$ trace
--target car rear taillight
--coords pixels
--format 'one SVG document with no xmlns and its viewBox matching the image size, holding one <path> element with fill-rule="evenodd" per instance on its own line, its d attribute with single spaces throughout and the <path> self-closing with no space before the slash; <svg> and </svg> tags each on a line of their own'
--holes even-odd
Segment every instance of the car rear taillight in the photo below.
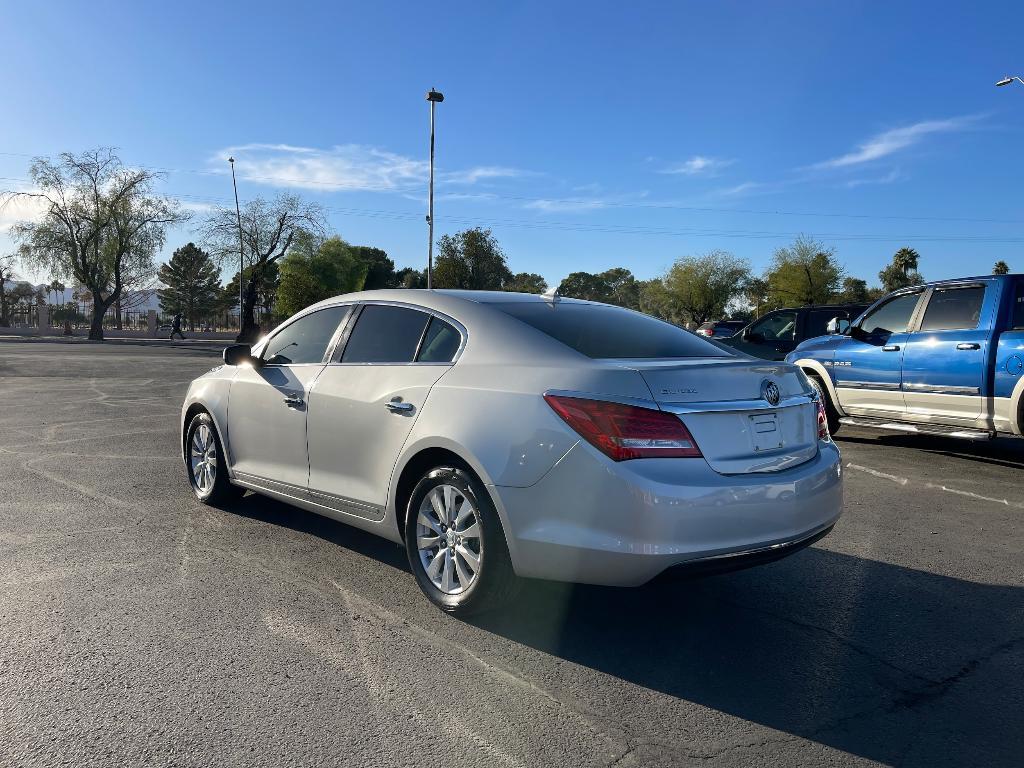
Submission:
<svg viewBox="0 0 1024 768">
<path fill-rule="evenodd" d="M 659 457 L 698 457 L 702 455 L 689 431 L 679 418 L 669 413 L 654 409 L 603 401 L 545 394 L 544 398 L 551 408 L 574 430 L 591 444 L 615 461 Z"/>
<path fill-rule="evenodd" d="M 698 334 L 707 336 L 712 337 L 714 332 L 713 329 L 699 329 L 695 332 Z"/>
<path fill-rule="evenodd" d="M 824 406 L 820 398 L 817 402 L 817 421 L 818 439 L 828 441 L 830 438 L 827 416 Z"/>
</svg>

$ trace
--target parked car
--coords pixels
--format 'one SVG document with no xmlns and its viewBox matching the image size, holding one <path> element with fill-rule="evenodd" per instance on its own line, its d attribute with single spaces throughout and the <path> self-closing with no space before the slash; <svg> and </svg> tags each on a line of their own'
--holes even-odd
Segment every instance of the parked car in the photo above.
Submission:
<svg viewBox="0 0 1024 768">
<path fill-rule="evenodd" d="M 182 455 L 192 490 L 203 503 L 223 503 L 250 489 L 405 544 L 412 572 L 427 598 L 444 610 L 463 615 L 503 601 L 521 576 L 625 586 L 641 585 L 671 567 L 731 569 L 786 555 L 826 535 L 839 517 L 842 497 L 838 450 L 828 437 L 823 409 L 806 377 L 794 365 L 757 363 L 675 326 L 626 309 L 592 302 L 500 292 L 381 290 L 337 297 L 314 305 L 282 324 L 252 348 L 237 344 L 224 350 L 224 364 L 191 383 L 181 414 Z"/>
<path fill-rule="evenodd" d="M 720 339 L 730 337 L 744 327 L 744 321 L 735 321 L 728 320 L 724 321 L 705 322 L 696 329 L 695 333 L 707 337 Z"/>
<path fill-rule="evenodd" d="M 938 282 L 902 289 L 879 300 L 843 333 L 805 342 L 786 358 L 802 368 L 822 393 L 833 432 L 843 423 L 904 432 L 938 434 L 967 439 L 987 439 L 998 434 L 1022 435 L 1022 398 L 1024 383 L 1024 277 L 1017 275 L 986 276 Z"/>
<path fill-rule="evenodd" d="M 747 354 L 764 359 L 781 361 L 804 340 L 826 334 L 829 322 L 835 319 L 846 321 L 847 325 L 867 308 L 869 304 L 832 304 L 779 309 L 763 315 L 734 335 L 720 341 Z"/>
</svg>

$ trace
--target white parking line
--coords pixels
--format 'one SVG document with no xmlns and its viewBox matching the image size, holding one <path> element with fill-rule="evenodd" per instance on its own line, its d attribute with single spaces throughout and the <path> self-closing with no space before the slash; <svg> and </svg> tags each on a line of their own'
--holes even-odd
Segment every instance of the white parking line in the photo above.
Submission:
<svg viewBox="0 0 1024 768">
<path fill-rule="evenodd" d="M 972 492 L 948 487 L 944 485 L 927 482 L 920 482 L 920 487 L 932 490 L 936 490 L 981 501 L 994 503 L 1009 507 L 1024 509 L 1024 503 L 986 496 Z M 903 486 L 914 484 L 908 478 L 886 473 L 861 465 L 848 462 L 845 467 L 897 483 Z"/>
</svg>

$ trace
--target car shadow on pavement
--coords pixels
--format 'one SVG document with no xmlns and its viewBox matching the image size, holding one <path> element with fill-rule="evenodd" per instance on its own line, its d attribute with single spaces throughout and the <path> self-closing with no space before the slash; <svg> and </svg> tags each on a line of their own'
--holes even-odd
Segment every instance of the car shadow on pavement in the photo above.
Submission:
<svg viewBox="0 0 1024 768">
<path fill-rule="evenodd" d="M 626 590 L 533 582 L 511 611 L 486 615 L 474 623 L 504 637 L 626 681 L 854 754 L 891 765 L 1016 765 L 1024 753 L 1024 692 L 1024 589 L 974 583 L 812 547 L 784 561 L 743 572 L 687 581 L 657 582 L 640 589 Z M 683 722 L 679 732 L 664 737 L 688 741 Z M 708 737 L 692 734 L 693 744 Z"/>
<path fill-rule="evenodd" d="M 687 743 L 694 752 L 714 751 L 718 737 L 688 730 L 688 720 L 672 716 L 671 699 L 694 703 L 779 731 L 777 742 L 803 738 L 889 765 L 1014 765 L 1024 752 L 1024 588 L 984 584 L 907 568 L 814 546 L 781 561 L 740 572 L 692 579 L 659 580 L 637 590 L 527 581 L 519 598 L 504 610 L 479 615 L 468 623 L 513 642 L 671 698 L 664 711 L 632 706 L 630 687 L 594 687 L 594 697 L 622 696 L 623 702 L 580 702 L 585 708 L 618 711 L 633 743 L 641 743 L 644 726 L 661 734 L 651 744 Z M 231 508 L 232 513 L 309 534 L 401 571 L 408 571 L 404 550 L 387 540 L 279 502 L 251 494 Z M 572 679 L 573 699 L 587 696 Z M 466 637 L 453 629 L 451 642 L 466 642 Z"/>
</svg>

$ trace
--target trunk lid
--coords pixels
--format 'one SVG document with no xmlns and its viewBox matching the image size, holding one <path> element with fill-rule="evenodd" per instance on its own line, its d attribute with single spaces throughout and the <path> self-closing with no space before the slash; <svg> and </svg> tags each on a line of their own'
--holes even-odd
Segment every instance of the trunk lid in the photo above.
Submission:
<svg viewBox="0 0 1024 768">
<path fill-rule="evenodd" d="M 637 370 L 645 380 L 656 402 L 665 410 L 677 414 L 690 431 L 709 465 L 720 474 L 734 474 L 778 471 L 804 463 L 818 455 L 817 408 L 803 377 L 794 365 L 746 359 L 694 358 L 683 360 L 622 361 L 623 365 Z M 769 398 L 774 394 L 773 385 L 778 389 L 779 398 L 776 405 Z"/>
</svg>

